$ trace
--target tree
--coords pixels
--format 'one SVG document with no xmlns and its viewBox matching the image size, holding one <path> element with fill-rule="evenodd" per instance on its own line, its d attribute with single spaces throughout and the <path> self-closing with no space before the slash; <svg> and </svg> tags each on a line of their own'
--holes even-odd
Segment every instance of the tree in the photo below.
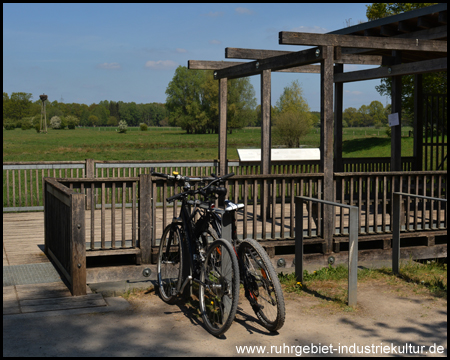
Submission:
<svg viewBox="0 0 450 360">
<path fill-rule="evenodd" d="M 384 107 L 382 103 L 378 101 L 372 101 L 369 106 L 368 109 L 369 114 L 371 118 L 371 123 L 377 128 L 388 125 L 387 124 L 387 118 Z"/>
<path fill-rule="evenodd" d="M 23 92 L 13 92 L 10 97 L 8 105 L 9 117 L 15 120 L 19 120 L 28 115 L 29 115 L 29 111 L 31 107 L 32 101 L 31 103 L 32 94 Z M 4 99 L 5 102 L 5 96 Z"/>
<path fill-rule="evenodd" d="M 403 13 L 403 12 L 426 7 L 436 4 L 437 3 L 374 3 L 371 5 L 367 5 L 366 15 L 369 21 L 392 15 Z M 414 75 L 402 76 L 402 122 L 404 125 L 412 121 L 414 110 Z M 436 72 L 427 74 L 423 74 L 423 89 L 424 93 L 434 93 L 447 94 L 447 71 L 443 72 Z M 381 84 L 375 87 L 381 96 L 391 96 L 392 82 L 391 78 L 386 79 L 381 79 Z"/>
<path fill-rule="evenodd" d="M 237 129 L 255 124 L 255 111 L 256 101 L 254 88 L 250 82 L 249 78 L 241 78 L 228 81 L 227 86 L 227 127 L 231 133 L 233 129 Z M 206 126 L 206 131 L 217 132 L 219 125 L 219 93 L 218 82 L 214 79 L 212 71 L 208 71 L 206 75 L 206 79 L 203 85 L 204 94 L 203 97 L 203 110 L 206 114 L 207 121 Z"/>
<path fill-rule="evenodd" d="M 284 88 L 283 92 L 276 104 L 276 114 L 274 118 L 273 127 L 274 142 L 285 145 L 289 147 L 299 147 L 301 138 L 309 132 L 313 124 L 314 119 L 311 113 L 308 105 L 302 94 L 302 90 L 297 80 L 294 80 L 290 86 Z"/>
<path fill-rule="evenodd" d="M 189 70 L 183 66 L 179 66 L 175 71 L 174 77 L 170 81 L 166 90 L 166 106 L 169 112 L 169 124 L 181 127 L 189 133 L 201 132 L 206 118 L 204 112 L 202 115 L 202 108 L 203 96 L 202 85 L 205 79 L 206 73 L 200 70 Z"/>
</svg>

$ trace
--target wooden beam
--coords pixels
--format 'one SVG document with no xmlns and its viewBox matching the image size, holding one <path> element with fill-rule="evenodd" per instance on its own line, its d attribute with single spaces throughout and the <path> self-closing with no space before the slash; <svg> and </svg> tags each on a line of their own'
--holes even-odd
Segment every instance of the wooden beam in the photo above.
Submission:
<svg viewBox="0 0 450 360">
<path fill-rule="evenodd" d="M 270 70 L 264 70 L 261 75 L 261 144 L 261 174 L 270 174 L 271 170 L 271 101 L 271 74 Z"/>
<path fill-rule="evenodd" d="M 427 60 L 416 62 L 397 65 L 393 65 L 389 67 L 383 67 L 372 69 L 356 71 L 338 74 L 335 75 L 334 80 L 337 83 L 353 82 L 367 80 L 397 76 L 417 74 L 440 71 L 447 71 L 447 57 L 437 59 Z"/>
<path fill-rule="evenodd" d="M 254 49 L 232 48 L 225 48 L 225 58 L 256 60 L 263 59 L 281 55 L 286 55 L 292 53 L 292 51 L 266 50 Z M 381 65 L 382 60 L 382 56 L 374 55 L 363 55 L 341 54 L 340 56 L 336 56 L 334 60 L 335 64 L 356 64 L 377 65 Z M 294 73 L 294 67 L 288 70 Z M 304 68 L 307 66 L 303 66 L 300 68 Z M 320 72 L 320 67 L 318 71 Z"/>
<path fill-rule="evenodd" d="M 352 48 L 377 49 L 386 50 L 397 50 L 437 52 L 447 52 L 447 41 L 433 40 L 406 39 L 363 36 L 351 35 L 323 34 L 292 32 L 281 31 L 279 34 L 279 44 L 290 45 L 321 46 L 338 46 Z"/>
<path fill-rule="evenodd" d="M 215 75 L 215 79 L 225 78 L 232 79 L 260 74 L 265 70 L 269 70 L 273 71 L 290 68 L 302 65 L 308 65 L 313 63 L 320 62 L 323 58 L 321 49 L 317 48 L 313 48 L 301 51 L 289 53 L 290 54 L 276 56 L 247 63 L 226 68 L 221 70 L 217 70 L 217 74 Z"/>
<path fill-rule="evenodd" d="M 225 176 L 227 169 L 227 78 L 223 78 L 219 80 L 219 160 L 220 164 L 219 173 L 220 176 Z"/>
<path fill-rule="evenodd" d="M 333 115 L 333 81 L 334 65 L 333 60 L 334 50 L 332 46 L 328 46 L 322 48 L 324 60 L 322 61 L 321 72 L 321 140 L 320 147 L 321 151 L 320 172 L 324 172 L 323 189 L 323 200 L 330 201 L 334 201 L 333 166 L 333 124 L 334 120 Z M 326 241 L 326 247 L 325 252 L 329 254 L 332 250 L 334 227 L 334 206 L 324 205 L 323 214 L 323 237 Z"/>
<path fill-rule="evenodd" d="M 192 60 L 188 60 L 188 69 L 193 70 L 217 70 L 224 69 L 229 67 L 238 65 L 247 64 L 248 62 L 219 61 L 210 61 Z M 320 73 L 320 65 L 304 65 L 306 66 L 295 67 L 288 69 L 277 70 L 278 72 L 301 73 Z"/>
<path fill-rule="evenodd" d="M 392 113 L 398 113 L 399 124 L 395 126 L 391 126 L 391 171 L 402 171 L 401 160 L 401 119 L 402 121 L 401 113 L 402 105 L 401 107 L 402 84 L 402 79 L 401 75 L 397 75 L 392 77 L 391 100 L 391 105 Z M 396 59 L 396 63 L 401 64 L 401 51 L 393 51 L 393 55 Z M 394 182 L 394 191 L 400 191 L 398 182 Z"/>
</svg>

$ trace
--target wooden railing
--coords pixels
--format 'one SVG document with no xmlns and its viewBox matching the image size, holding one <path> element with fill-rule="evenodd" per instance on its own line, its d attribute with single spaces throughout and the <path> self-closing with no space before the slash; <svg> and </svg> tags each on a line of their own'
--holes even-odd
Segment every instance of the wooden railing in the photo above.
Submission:
<svg viewBox="0 0 450 360">
<path fill-rule="evenodd" d="M 44 221 L 45 243 L 45 253 L 53 260 L 64 275 L 68 282 L 72 295 L 86 295 L 86 263 L 85 232 L 85 219 L 84 215 L 85 199 L 83 194 L 78 194 L 61 184 L 53 178 L 44 178 L 45 198 Z"/>
<path fill-rule="evenodd" d="M 136 177 L 142 174 L 148 174 L 151 167 L 155 167 L 159 172 L 170 173 L 177 170 L 181 175 L 196 176 L 207 176 L 218 171 L 218 161 L 97 161 L 89 159 L 85 161 L 70 161 L 30 162 L 3 162 L 3 211 L 30 211 L 43 210 L 44 201 L 43 194 L 43 177 L 66 178 L 113 178 Z M 367 171 L 390 171 L 390 158 L 359 158 L 355 159 L 343 158 L 344 172 Z M 272 162 L 272 174 L 296 174 L 319 173 L 319 160 L 306 160 L 304 161 L 284 161 Z M 258 163 L 245 163 L 237 161 L 228 161 L 228 173 L 233 172 L 237 175 L 256 175 L 260 173 L 260 167 Z M 413 162 L 413 158 L 402 158 L 404 171 L 411 171 Z M 96 205 L 100 204 L 99 192 L 96 188 Z M 131 190 L 128 190 L 127 198 L 131 198 Z M 88 209 L 91 202 L 87 200 Z"/>
<path fill-rule="evenodd" d="M 151 254 L 151 177 L 145 173 L 135 178 L 81 179 L 64 179 L 44 178 L 45 200 L 44 212 L 45 232 L 45 251 L 57 264 L 73 288 L 72 293 L 77 296 L 86 291 L 86 257 L 118 255 L 136 255 L 136 263 L 149 263 Z M 90 210 L 86 210 L 87 198 L 91 202 Z M 100 199 L 100 203 L 97 207 L 95 191 Z M 131 208 L 127 208 L 126 204 L 129 199 Z M 129 189 L 132 197 L 127 198 Z M 95 195 L 89 197 L 89 192 Z M 105 202 L 109 197 L 110 203 Z"/>
<path fill-rule="evenodd" d="M 446 198 L 447 176 L 447 171 L 428 171 L 424 172 L 407 172 L 355 173 L 334 173 L 335 195 L 335 200 L 343 204 L 359 206 L 359 234 L 373 234 L 390 233 L 392 229 L 392 203 L 394 188 L 394 181 L 397 181 L 402 192 L 433 197 Z M 417 231 L 443 229 L 447 229 L 447 210 L 439 202 L 427 201 L 420 202 L 416 199 L 413 204 L 404 204 L 404 215 L 405 231 Z M 336 229 L 336 235 L 348 235 L 347 215 L 338 213 L 336 217 L 337 224 Z"/>
</svg>

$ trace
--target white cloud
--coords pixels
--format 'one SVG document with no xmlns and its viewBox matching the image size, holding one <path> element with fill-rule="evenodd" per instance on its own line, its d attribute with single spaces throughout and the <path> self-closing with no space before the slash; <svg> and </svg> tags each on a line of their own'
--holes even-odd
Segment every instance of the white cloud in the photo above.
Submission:
<svg viewBox="0 0 450 360">
<path fill-rule="evenodd" d="M 241 7 L 237 7 L 235 10 L 236 13 L 241 14 L 251 15 L 254 14 L 254 11 L 247 8 Z"/>
<path fill-rule="evenodd" d="M 97 65 L 98 68 L 110 70 L 117 70 L 121 68 L 121 66 L 117 63 L 116 62 L 110 63 L 106 63 L 107 62 Z"/>
<path fill-rule="evenodd" d="M 317 26 L 310 27 L 306 26 L 300 26 L 289 30 L 293 32 L 297 32 L 316 33 L 324 33 L 328 32 L 328 30 L 324 28 Z"/>
<path fill-rule="evenodd" d="M 223 11 L 219 11 L 215 12 L 210 11 L 210 12 L 206 14 L 202 14 L 201 16 L 214 17 L 220 17 L 224 15 L 224 12 Z"/>
<path fill-rule="evenodd" d="M 179 53 L 187 53 L 187 50 L 185 49 L 180 48 L 176 48 L 176 52 Z"/>
<path fill-rule="evenodd" d="M 159 60 L 157 61 L 148 61 L 145 63 L 145 67 L 153 69 L 157 69 L 161 70 L 177 68 L 178 64 L 171 60 Z"/>
<path fill-rule="evenodd" d="M 221 44 L 222 42 L 218 40 L 214 39 L 215 40 L 210 40 L 209 43 L 212 44 Z"/>
<path fill-rule="evenodd" d="M 364 92 L 358 91 L 354 91 L 344 90 L 344 93 L 354 95 L 362 95 L 363 93 Z"/>
</svg>

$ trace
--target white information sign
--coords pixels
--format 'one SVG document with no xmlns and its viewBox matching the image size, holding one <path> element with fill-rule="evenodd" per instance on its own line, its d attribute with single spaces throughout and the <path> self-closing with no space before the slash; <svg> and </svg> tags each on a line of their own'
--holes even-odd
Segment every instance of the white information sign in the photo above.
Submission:
<svg viewBox="0 0 450 360">
<path fill-rule="evenodd" d="M 320 149 L 316 148 L 297 148 L 293 149 L 271 149 L 271 161 L 282 161 L 311 160 L 320 160 Z M 252 161 L 261 161 L 261 149 L 237 149 L 239 160 L 243 162 Z"/>
<path fill-rule="evenodd" d="M 398 113 L 393 113 L 388 115 L 388 119 L 389 125 L 390 127 L 399 125 L 399 118 Z"/>
</svg>

